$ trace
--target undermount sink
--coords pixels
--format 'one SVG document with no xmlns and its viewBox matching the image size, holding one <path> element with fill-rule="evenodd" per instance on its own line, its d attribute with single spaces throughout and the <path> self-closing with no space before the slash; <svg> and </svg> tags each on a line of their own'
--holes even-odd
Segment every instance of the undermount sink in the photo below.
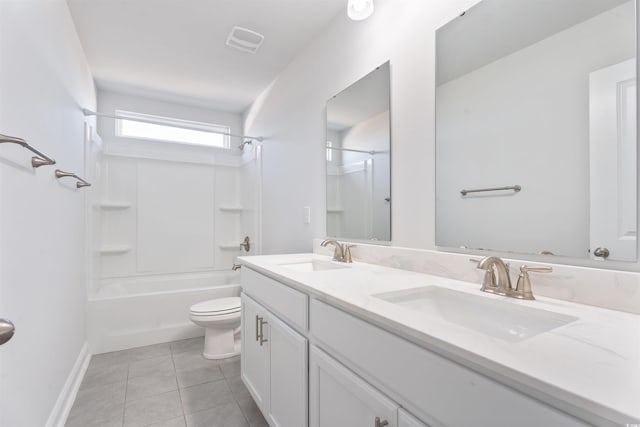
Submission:
<svg viewBox="0 0 640 427">
<path fill-rule="evenodd" d="M 294 271 L 301 272 L 310 272 L 332 270 L 347 268 L 346 266 L 338 264 L 337 262 L 333 262 L 317 260 L 309 260 L 305 261 L 282 264 L 279 265 L 281 266 Z"/>
<path fill-rule="evenodd" d="M 405 308 L 417 311 L 431 313 L 439 316 L 448 322 L 491 336 L 510 342 L 519 342 L 575 321 L 575 317 L 535 308 L 526 307 L 509 301 L 478 296 L 435 286 L 425 287 L 372 295 L 372 296 Z"/>
</svg>

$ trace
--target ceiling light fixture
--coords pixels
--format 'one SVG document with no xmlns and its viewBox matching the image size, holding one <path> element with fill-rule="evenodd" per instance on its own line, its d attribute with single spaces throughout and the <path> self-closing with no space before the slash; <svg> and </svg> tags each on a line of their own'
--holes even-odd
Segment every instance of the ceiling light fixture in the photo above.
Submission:
<svg viewBox="0 0 640 427">
<path fill-rule="evenodd" d="M 348 0 L 347 13 L 349 18 L 356 21 L 363 20 L 367 18 L 373 13 L 374 9 L 374 5 L 373 0 Z"/>
</svg>

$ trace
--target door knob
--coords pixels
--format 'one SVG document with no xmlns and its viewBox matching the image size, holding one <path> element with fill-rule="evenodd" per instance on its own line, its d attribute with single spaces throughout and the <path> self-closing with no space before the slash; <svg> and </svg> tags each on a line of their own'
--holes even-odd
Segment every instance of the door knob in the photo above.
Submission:
<svg viewBox="0 0 640 427">
<path fill-rule="evenodd" d="M 13 337 L 15 330 L 14 324 L 10 321 L 6 319 L 0 318 L 0 345 L 1 345 L 9 341 Z"/>
<path fill-rule="evenodd" d="M 604 258 L 606 259 L 610 255 L 610 251 L 606 248 L 602 247 L 599 247 L 594 250 L 594 256 Z"/>
</svg>

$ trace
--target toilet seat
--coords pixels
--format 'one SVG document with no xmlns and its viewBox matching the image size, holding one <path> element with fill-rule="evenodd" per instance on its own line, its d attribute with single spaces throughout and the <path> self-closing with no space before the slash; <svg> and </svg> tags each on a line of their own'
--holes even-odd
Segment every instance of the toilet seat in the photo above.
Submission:
<svg viewBox="0 0 640 427">
<path fill-rule="evenodd" d="M 241 312 L 241 299 L 238 297 L 229 297 L 227 298 L 222 298 L 209 300 L 198 303 L 191 306 L 190 311 L 191 314 L 197 316 L 223 316 Z"/>
</svg>

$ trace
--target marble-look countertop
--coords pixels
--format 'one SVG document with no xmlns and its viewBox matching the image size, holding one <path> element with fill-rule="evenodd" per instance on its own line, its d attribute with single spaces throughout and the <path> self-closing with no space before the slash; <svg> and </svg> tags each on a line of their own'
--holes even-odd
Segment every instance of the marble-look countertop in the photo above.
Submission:
<svg viewBox="0 0 640 427">
<path fill-rule="evenodd" d="M 583 419 L 599 425 L 622 425 L 640 423 L 640 316 L 632 314 L 542 297 L 532 301 L 524 301 L 481 292 L 479 284 L 365 263 L 341 264 L 347 268 L 309 272 L 297 272 L 282 265 L 312 260 L 331 261 L 330 257 L 314 254 L 249 256 L 239 258 L 244 265 L 312 296 L 342 309 L 435 352 Z M 509 342 L 448 322 L 436 313 L 409 309 L 372 296 L 376 294 L 420 287 L 434 285 L 487 298 L 496 299 L 506 304 L 521 305 L 576 317 L 573 322 L 518 342 Z"/>
</svg>

